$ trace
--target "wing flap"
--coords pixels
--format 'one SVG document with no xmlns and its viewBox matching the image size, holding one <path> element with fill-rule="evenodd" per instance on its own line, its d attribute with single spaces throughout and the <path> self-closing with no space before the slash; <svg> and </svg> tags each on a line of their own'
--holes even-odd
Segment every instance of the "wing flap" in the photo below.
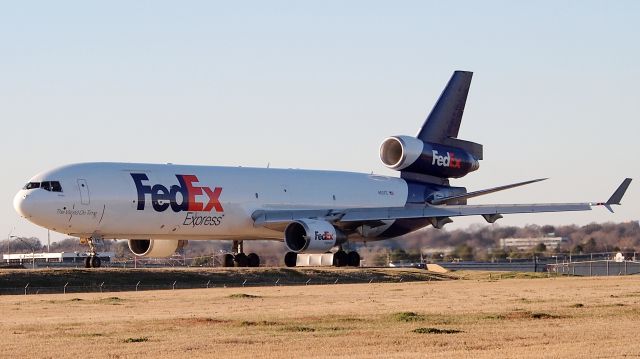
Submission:
<svg viewBox="0 0 640 359">
<path fill-rule="evenodd" d="M 375 219 L 403 219 L 437 217 L 450 217 L 480 215 L 532 213 L 575 211 L 582 211 L 591 210 L 591 203 L 567 203 L 565 204 L 513 204 L 491 205 L 455 205 L 429 206 L 417 208 L 390 208 L 368 209 L 359 209 L 347 210 L 344 216 L 340 218 L 340 222 L 359 221 L 367 221 Z"/>
<path fill-rule="evenodd" d="M 303 218 L 321 219 L 331 222 L 365 222 L 385 220 L 440 217 L 451 217 L 479 215 L 511 214 L 574 211 L 582 211 L 591 210 L 592 203 L 568 203 L 566 204 L 513 204 L 491 205 L 446 205 L 418 207 L 397 207 L 363 208 L 336 210 L 260 210 L 253 213 L 254 227 L 264 226 L 270 228 L 279 228 L 284 224 Z"/>
<path fill-rule="evenodd" d="M 288 223 L 303 218 L 308 218 L 315 219 L 313 218 L 323 219 L 329 221 L 334 221 L 340 218 L 344 213 L 335 211 L 331 209 L 301 210 L 291 209 L 293 210 L 260 210 L 256 211 L 252 214 L 252 218 L 254 221 L 254 227 L 265 226 L 269 224 Z"/>
</svg>

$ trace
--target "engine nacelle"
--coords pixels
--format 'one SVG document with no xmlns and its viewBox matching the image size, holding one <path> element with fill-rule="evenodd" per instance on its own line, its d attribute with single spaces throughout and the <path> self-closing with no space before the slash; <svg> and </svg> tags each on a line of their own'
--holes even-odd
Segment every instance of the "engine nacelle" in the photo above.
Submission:
<svg viewBox="0 0 640 359">
<path fill-rule="evenodd" d="M 134 255 L 141 257 L 170 257 L 178 250 L 184 247 L 188 241 L 184 240 L 169 240 L 147 239 L 129 239 L 128 244 L 129 248 Z"/>
<path fill-rule="evenodd" d="M 388 138 L 383 141 L 380 147 L 380 158 L 384 165 L 391 169 L 429 175 L 442 178 L 459 178 L 479 168 L 479 162 L 469 153 L 459 148 L 437 144 L 425 142 L 417 138 L 408 136 L 394 136 Z"/>
<path fill-rule="evenodd" d="M 284 234 L 284 239 L 286 247 L 291 251 L 297 253 L 324 253 L 328 251 L 333 247 L 346 241 L 346 236 L 340 231 L 336 229 L 333 225 L 328 222 L 320 220 L 302 219 L 290 223 L 286 228 Z"/>
</svg>

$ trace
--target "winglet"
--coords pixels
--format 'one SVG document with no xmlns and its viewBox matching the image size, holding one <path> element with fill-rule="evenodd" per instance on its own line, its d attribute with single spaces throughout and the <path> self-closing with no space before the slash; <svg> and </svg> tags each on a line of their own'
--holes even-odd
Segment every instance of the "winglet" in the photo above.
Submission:
<svg viewBox="0 0 640 359">
<path fill-rule="evenodd" d="M 620 185 L 612 195 L 605 203 L 605 205 L 620 205 L 620 203 L 622 199 L 632 180 L 631 178 L 626 178 Z"/>
</svg>

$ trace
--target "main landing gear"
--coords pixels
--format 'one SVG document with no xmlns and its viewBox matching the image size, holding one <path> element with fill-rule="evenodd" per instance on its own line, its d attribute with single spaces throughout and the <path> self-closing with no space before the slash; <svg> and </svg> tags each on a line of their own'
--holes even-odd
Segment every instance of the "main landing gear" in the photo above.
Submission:
<svg viewBox="0 0 640 359">
<path fill-rule="evenodd" d="M 102 239 L 91 237 L 83 239 L 81 238 L 80 242 L 84 244 L 85 243 L 89 245 L 89 256 L 85 257 L 84 263 L 86 268 L 97 268 L 101 267 L 101 260 L 97 253 L 96 248 L 96 244 Z"/>
<path fill-rule="evenodd" d="M 243 250 L 243 241 L 238 241 L 234 240 L 232 250 L 233 254 L 230 253 L 225 255 L 223 259 L 223 267 L 259 267 L 260 263 L 260 259 L 257 254 L 253 253 L 246 255 Z"/>
<path fill-rule="evenodd" d="M 360 256 L 358 252 L 354 251 L 346 252 L 344 250 L 340 250 L 334 254 L 333 261 L 333 265 L 337 267 L 347 266 L 358 267 L 360 266 Z"/>
<path fill-rule="evenodd" d="M 284 258 L 285 265 L 288 267 L 303 266 L 330 266 L 341 267 L 346 266 L 359 267 L 361 258 L 358 252 L 354 251 L 346 252 L 340 248 L 337 252 L 333 253 L 312 254 L 306 253 L 298 254 L 294 252 L 287 252 Z"/>
</svg>

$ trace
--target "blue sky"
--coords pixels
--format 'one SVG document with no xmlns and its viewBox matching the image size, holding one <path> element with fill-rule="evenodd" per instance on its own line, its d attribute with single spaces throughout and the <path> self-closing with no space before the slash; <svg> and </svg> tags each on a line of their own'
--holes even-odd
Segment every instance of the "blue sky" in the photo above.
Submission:
<svg viewBox="0 0 640 359">
<path fill-rule="evenodd" d="M 550 177 L 550 181 L 478 199 L 473 203 L 559 202 L 606 199 L 624 177 L 640 178 L 639 146 L 640 80 L 640 2 L 560 1 L 524 2 L 499 1 L 407 2 L 162 2 L 158 1 L 44 2 L 6 2 L 0 5 L 0 122 L 2 127 L 1 160 L 5 173 L 0 179 L 0 228 L 18 235 L 46 236 L 46 231 L 19 218 L 11 206 L 13 195 L 35 173 L 58 165 L 84 161 L 164 162 L 215 165 L 263 166 L 361 171 L 395 175 L 378 161 L 378 144 L 388 135 L 415 134 L 454 69 L 469 70 L 475 73 L 459 137 L 485 145 L 485 157 L 480 170 L 454 182 L 471 190 L 540 177 Z M 631 186 L 623 206 L 613 215 L 601 209 L 585 213 L 507 216 L 501 224 L 561 224 L 637 220 L 640 207 L 638 181 Z M 484 222 L 480 217 L 455 221 L 461 226 Z"/>
</svg>

